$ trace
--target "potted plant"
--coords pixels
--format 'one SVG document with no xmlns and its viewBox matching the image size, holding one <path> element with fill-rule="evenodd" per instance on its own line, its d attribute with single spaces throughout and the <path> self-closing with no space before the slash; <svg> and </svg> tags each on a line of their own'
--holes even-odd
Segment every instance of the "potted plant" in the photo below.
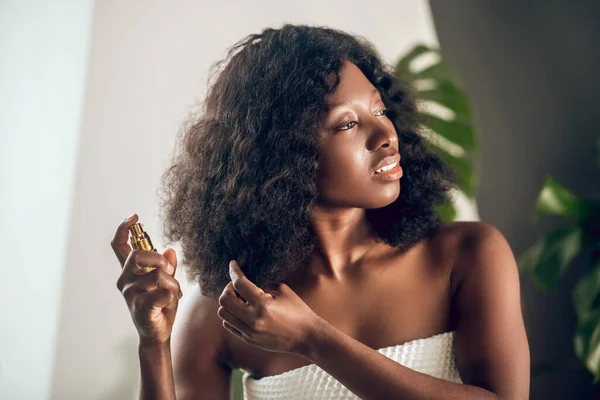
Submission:
<svg viewBox="0 0 600 400">
<path fill-rule="evenodd" d="M 585 367 L 594 375 L 594 385 L 600 381 L 600 201 L 579 197 L 548 175 L 543 184 L 535 204 L 534 221 L 543 216 L 553 216 L 562 219 L 559 227 L 543 236 L 520 256 L 518 260 L 519 269 L 530 271 L 534 284 L 543 291 L 549 292 L 556 288 L 561 278 L 577 255 L 583 257 L 587 268 L 585 273 L 578 281 L 573 290 L 572 297 L 573 306 L 577 316 L 577 326 L 574 338 L 574 351 L 579 360 L 567 359 L 557 361 L 532 369 L 532 376 L 551 370 L 562 368 L 570 368 Z M 600 137 L 594 149 L 597 163 L 600 167 Z"/>
</svg>

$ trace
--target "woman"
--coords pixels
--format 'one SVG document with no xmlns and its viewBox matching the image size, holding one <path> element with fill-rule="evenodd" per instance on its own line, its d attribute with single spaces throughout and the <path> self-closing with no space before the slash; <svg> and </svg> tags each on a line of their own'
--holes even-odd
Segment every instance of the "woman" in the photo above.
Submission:
<svg viewBox="0 0 600 400">
<path fill-rule="evenodd" d="M 367 41 L 329 28 L 287 25 L 245 38 L 231 49 L 224 66 L 208 92 L 202 113 L 185 131 L 181 151 L 164 177 L 164 230 L 171 243 L 180 240 L 188 278 L 198 281 L 200 290 L 182 323 L 181 334 L 174 342 L 174 366 L 171 361 L 171 331 L 181 291 L 174 275 L 178 260 L 172 248 L 161 254 L 129 249 L 127 229 L 138 220 L 135 214 L 120 224 L 111 245 L 124 268 L 117 284 L 126 299 L 140 337 L 141 397 L 156 399 L 228 399 L 231 369 L 243 369 L 246 398 L 481 399 L 527 399 L 529 390 L 529 350 L 520 307 L 519 278 L 513 254 L 503 235 L 491 225 L 475 222 L 441 223 L 435 208 L 447 200 L 454 180 L 447 166 L 427 150 L 419 134 L 416 106 L 405 83 L 393 77 Z M 147 274 L 142 267 L 157 267 Z"/>
</svg>

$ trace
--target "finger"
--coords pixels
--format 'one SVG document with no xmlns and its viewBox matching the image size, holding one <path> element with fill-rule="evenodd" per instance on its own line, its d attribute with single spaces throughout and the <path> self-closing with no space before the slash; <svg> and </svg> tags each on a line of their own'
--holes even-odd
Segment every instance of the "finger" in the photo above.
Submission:
<svg viewBox="0 0 600 400">
<path fill-rule="evenodd" d="M 129 234 L 129 227 L 138 222 L 138 218 L 137 214 L 133 214 L 133 215 L 126 219 L 121 222 L 117 228 L 112 240 L 111 241 L 111 246 L 120 263 L 122 268 L 123 268 L 126 260 L 129 254 L 132 250 L 128 242 Z"/>
<path fill-rule="evenodd" d="M 249 303 L 259 303 L 263 300 L 264 291 L 258 287 L 247 278 L 241 269 L 237 261 L 233 260 L 229 264 L 229 272 L 234 289 Z"/>
<path fill-rule="evenodd" d="M 222 323 L 224 328 L 228 330 L 230 332 L 235 336 L 239 337 L 241 339 L 245 339 L 247 340 L 243 333 L 242 332 L 238 330 L 226 321 L 223 320 Z"/>
<path fill-rule="evenodd" d="M 152 272 L 156 269 L 159 269 L 165 272 L 169 275 L 173 275 L 174 268 L 163 255 L 150 251 L 135 249 L 137 250 L 131 250 L 125 262 L 122 273 L 117 282 L 117 287 L 119 290 L 123 290 L 124 286 L 133 281 L 137 280 L 137 276 L 147 274 Z"/>
<path fill-rule="evenodd" d="M 244 336 L 249 338 L 252 334 L 253 330 L 247 323 L 230 312 L 224 308 L 220 307 L 217 312 L 218 315 L 221 319 L 229 324 L 244 335 Z"/>
<path fill-rule="evenodd" d="M 132 293 L 147 292 L 163 289 L 170 290 L 179 300 L 183 295 L 179 282 L 170 275 L 159 269 L 157 269 L 136 279 L 126 284 L 123 293 L 126 297 Z"/>
<path fill-rule="evenodd" d="M 219 305 L 238 317 L 244 320 L 249 321 L 254 318 L 255 314 L 251 308 L 250 310 L 250 304 L 236 296 L 235 291 L 231 282 L 229 282 L 225 288 L 223 292 L 219 298 Z"/>
<path fill-rule="evenodd" d="M 162 254 L 174 268 L 173 271 L 173 275 L 172 273 L 173 277 L 177 268 L 177 264 L 178 262 L 176 252 L 175 250 L 171 248 L 167 248 Z"/>
<path fill-rule="evenodd" d="M 174 266 L 170 264 L 167 258 L 161 254 L 151 251 L 137 249 L 131 251 L 126 261 L 125 268 L 129 269 L 134 275 L 142 275 L 150 272 L 155 269 L 159 269 L 172 276 L 174 272 Z"/>
</svg>

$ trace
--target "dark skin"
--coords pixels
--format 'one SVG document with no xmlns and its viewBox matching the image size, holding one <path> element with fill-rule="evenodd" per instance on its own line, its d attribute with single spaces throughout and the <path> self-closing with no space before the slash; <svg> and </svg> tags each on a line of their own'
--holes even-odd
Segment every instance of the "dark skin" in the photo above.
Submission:
<svg viewBox="0 0 600 400">
<path fill-rule="evenodd" d="M 235 261 L 230 266 L 231 281 L 217 301 L 197 294 L 176 340 L 173 373 L 171 365 L 170 334 L 178 296 L 169 264 L 176 266 L 176 257 L 171 248 L 162 254 L 144 252 L 136 258 L 127 256 L 127 227 L 138 219 L 122 222 L 113 241 L 113 248 L 125 266 L 120 283 L 138 288 L 139 296 L 148 295 L 148 286 L 142 291 L 139 276 L 125 272 L 138 264 L 158 266 L 166 271 L 157 278 L 171 295 L 158 306 L 150 307 L 155 318 L 139 317 L 151 313 L 131 312 L 140 336 L 140 357 L 143 399 L 229 399 L 229 379 L 232 368 L 243 368 L 257 378 L 279 374 L 312 363 L 317 364 L 358 396 L 365 399 L 527 399 L 529 395 L 529 350 L 520 305 L 519 279 L 514 256 L 503 235 L 490 225 L 476 222 L 459 222 L 444 225 L 434 237 L 423 240 L 402 255 L 383 242 L 377 242 L 365 217 L 365 209 L 387 206 L 400 195 L 401 180 L 389 181 L 374 179 L 370 173 L 379 159 L 398 152 L 398 138 L 392 124 L 382 111 L 385 107 L 374 87 L 354 64 L 346 63 L 339 88 L 331 98 L 322 151 L 324 160 L 319 184 L 322 197 L 314 213 L 313 223 L 320 242 L 303 271 L 289 278 L 275 289 L 266 292 L 247 279 Z M 463 384 L 453 383 L 411 370 L 380 354 L 375 350 L 456 329 L 456 362 Z"/>
</svg>

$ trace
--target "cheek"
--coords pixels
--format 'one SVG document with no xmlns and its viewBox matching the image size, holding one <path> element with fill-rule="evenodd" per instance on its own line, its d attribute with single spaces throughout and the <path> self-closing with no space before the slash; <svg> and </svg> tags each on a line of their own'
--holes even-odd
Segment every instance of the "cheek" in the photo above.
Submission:
<svg viewBox="0 0 600 400">
<path fill-rule="evenodd" d="M 334 204 L 338 206 L 343 206 L 367 208 L 379 208 L 388 205 L 399 196 L 399 182 L 383 182 L 373 179 L 370 175 L 370 160 L 367 152 L 362 152 L 338 154 L 328 154 L 327 158 L 322 160 L 318 184 L 322 202 L 326 204 Z"/>
<path fill-rule="evenodd" d="M 369 177 L 368 173 L 369 169 L 369 160 L 365 158 L 367 156 L 357 155 L 353 155 L 354 153 L 340 155 L 333 155 L 322 162 L 320 177 L 320 188 L 323 193 L 338 191 L 350 191 L 363 186 L 368 181 Z"/>
<path fill-rule="evenodd" d="M 332 177 L 335 176 L 341 177 L 349 175 L 357 175 L 361 171 L 368 170 L 368 161 L 366 152 L 364 150 L 348 148 L 343 151 L 344 152 L 331 153 L 323 160 L 322 167 L 323 175 Z"/>
</svg>

